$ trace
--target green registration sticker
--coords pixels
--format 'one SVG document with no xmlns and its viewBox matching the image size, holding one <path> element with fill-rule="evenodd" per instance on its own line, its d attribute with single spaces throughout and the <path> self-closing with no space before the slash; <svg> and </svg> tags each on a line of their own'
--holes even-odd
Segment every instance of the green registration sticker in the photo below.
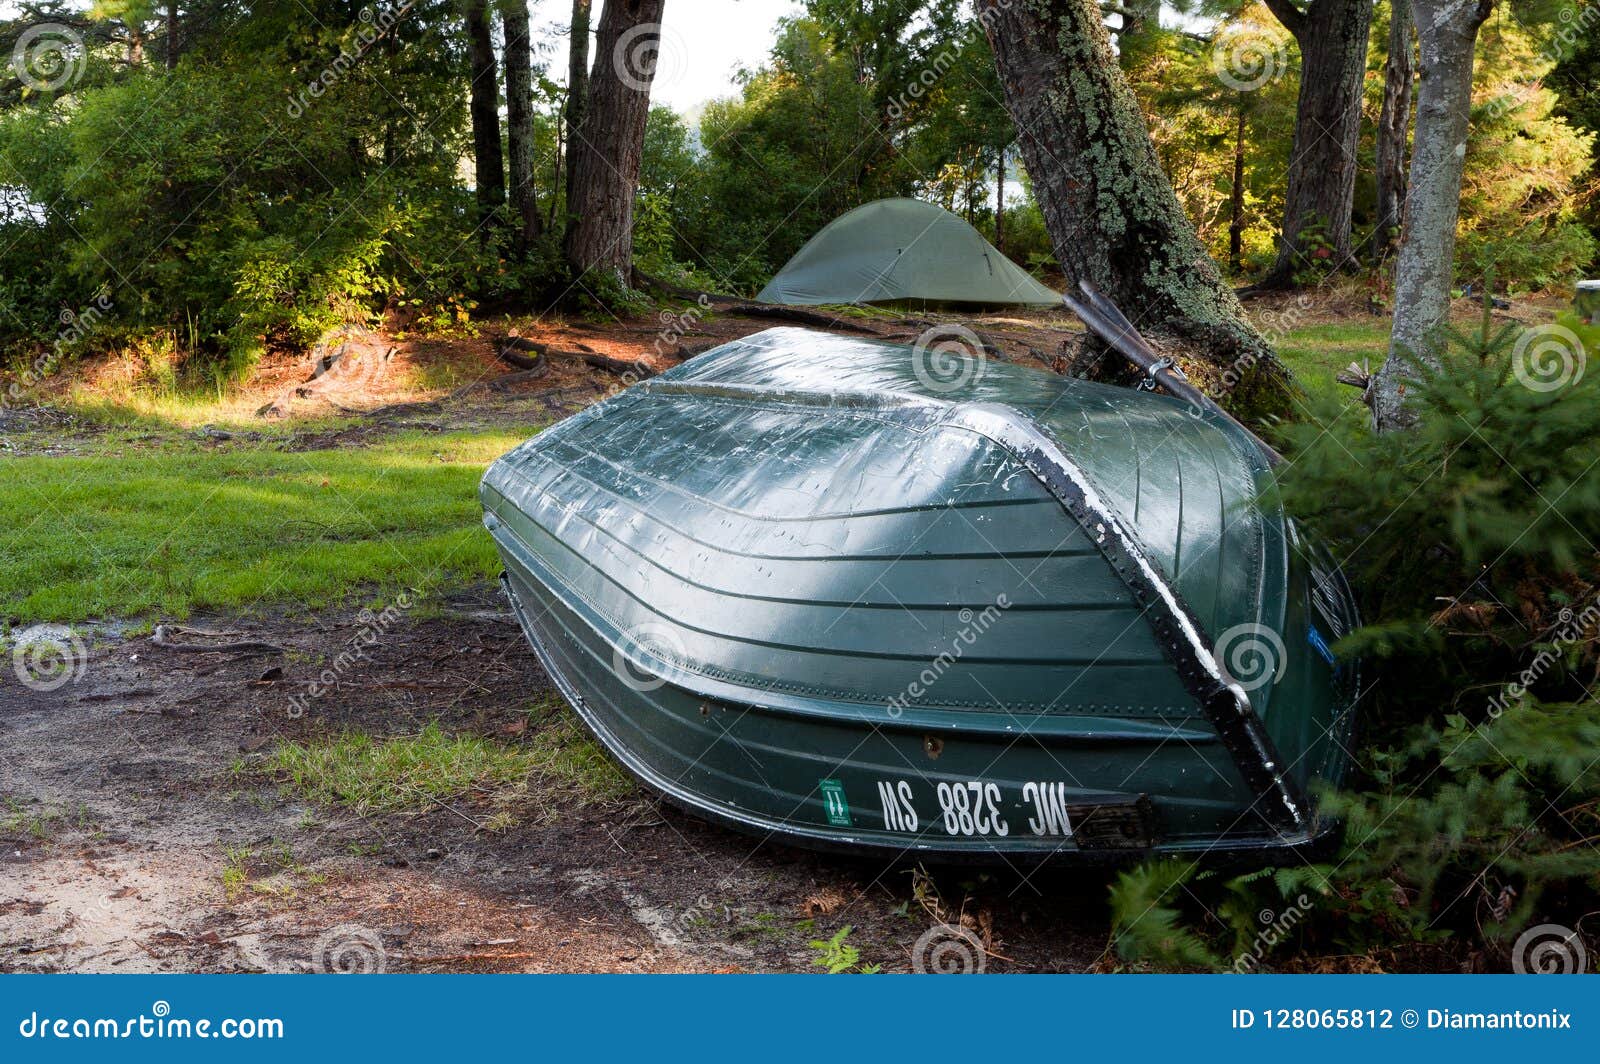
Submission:
<svg viewBox="0 0 1600 1064">
<path fill-rule="evenodd" d="M 852 826 L 850 811 L 842 783 L 834 779 L 825 779 L 820 781 L 819 786 L 822 795 L 828 823 L 837 826 Z"/>
</svg>

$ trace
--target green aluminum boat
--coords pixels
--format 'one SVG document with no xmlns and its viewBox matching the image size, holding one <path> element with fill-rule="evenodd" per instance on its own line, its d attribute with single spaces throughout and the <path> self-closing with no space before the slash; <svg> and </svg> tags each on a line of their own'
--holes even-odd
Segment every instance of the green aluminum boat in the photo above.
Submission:
<svg viewBox="0 0 1600 1064">
<path fill-rule="evenodd" d="M 1333 825 L 1315 809 L 1316 789 L 1342 776 L 1358 685 L 1355 662 L 1337 660 L 1329 648 L 1356 623 L 1345 581 L 1260 492 L 1270 481 L 1270 453 L 1225 415 L 1148 391 L 1110 387 L 962 354 L 782 327 L 719 347 L 555 425 L 496 461 L 480 485 L 486 523 L 504 560 L 506 592 L 547 673 L 602 743 L 646 785 L 693 813 L 766 837 L 910 860 L 1110 861 L 1163 851 L 1269 859 L 1328 840 Z"/>
</svg>

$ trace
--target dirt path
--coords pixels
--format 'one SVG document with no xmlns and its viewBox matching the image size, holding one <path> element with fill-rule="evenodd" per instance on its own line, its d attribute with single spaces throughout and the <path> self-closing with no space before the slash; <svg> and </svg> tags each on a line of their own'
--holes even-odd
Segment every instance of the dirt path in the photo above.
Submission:
<svg viewBox="0 0 1600 1064">
<path fill-rule="evenodd" d="M 104 635 L 89 648 L 81 677 L 51 692 L 21 686 L 6 660 L 0 677 L 0 971 L 296 971 L 379 968 L 391 971 L 808 971 L 818 952 L 807 944 L 848 926 L 863 963 L 906 971 L 939 903 L 988 941 L 988 970 L 1081 970 L 1099 962 L 1105 943 L 1102 878 L 961 872 L 924 877 L 802 852 L 714 828 L 641 796 L 586 798 L 566 782 L 533 778 L 509 806 L 472 793 L 414 814 L 367 816 L 307 802 L 262 768 L 276 744 L 334 734 L 409 735 L 436 719 L 446 731 L 512 745 L 551 741 L 552 729 L 577 736 L 517 629 L 496 617 L 503 608 L 493 587 L 468 590 L 440 616 L 400 619 L 339 675 L 337 688 L 298 707 L 292 702 L 371 621 L 355 611 L 292 619 L 205 619 L 188 623 L 279 644 L 287 654 L 180 653 L 139 638 Z"/>
</svg>

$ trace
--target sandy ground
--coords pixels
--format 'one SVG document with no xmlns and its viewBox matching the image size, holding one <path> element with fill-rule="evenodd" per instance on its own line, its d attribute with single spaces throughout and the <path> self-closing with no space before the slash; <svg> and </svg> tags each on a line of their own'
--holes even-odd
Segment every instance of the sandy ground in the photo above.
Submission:
<svg viewBox="0 0 1600 1064">
<path fill-rule="evenodd" d="M 288 654 L 180 653 L 139 638 L 102 634 L 91 646 L 80 679 L 47 693 L 20 686 L 8 667 L 0 677 L 0 826 L 0 971 L 304 971 L 334 969 L 409 971 L 807 971 L 817 953 L 807 943 L 849 925 L 863 962 L 910 970 L 918 940 L 937 923 L 928 906 L 943 903 L 946 919 L 965 919 L 990 953 L 974 960 L 991 970 L 1081 970 L 1103 961 L 1103 876 L 937 873 L 935 877 L 805 853 L 711 827 L 642 795 L 595 803 L 536 778 L 515 805 L 513 826 L 490 830 L 485 804 L 472 794 L 421 814 L 363 817 L 303 802 L 257 767 L 274 742 L 346 730 L 396 736 L 438 719 L 450 731 L 530 743 L 541 729 L 574 727 L 492 587 L 465 589 L 447 616 L 401 622 L 385 632 L 360 664 L 301 714 L 290 700 L 363 625 L 354 611 L 298 621 L 208 618 L 190 623 L 281 644 Z M 550 708 L 526 728 L 527 705 L 544 701 Z M 224 883 L 230 863 L 244 872 L 243 885 Z"/>
</svg>

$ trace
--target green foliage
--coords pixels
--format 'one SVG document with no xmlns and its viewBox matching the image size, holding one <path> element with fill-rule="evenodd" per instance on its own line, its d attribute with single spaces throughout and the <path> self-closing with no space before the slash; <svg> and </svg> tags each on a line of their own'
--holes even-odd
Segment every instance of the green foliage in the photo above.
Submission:
<svg viewBox="0 0 1600 1064">
<path fill-rule="evenodd" d="M 875 964 L 861 965 L 861 950 L 845 941 L 853 931 L 853 926 L 847 925 L 838 930 L 831 938 L 811 940 L 808 944 L 816 955 L 812 961 L 812 966 L 825 969 L 827 974 L 878 974 L 882 967 Z"/>
<path fill-rule="evenodd" d="M 1351 790 L 1322 795 L 1323 811 L 1344 821 L 1343 849 L 1331 863 L 1226 879 L 1171 861 L 1144 866 L 1120 877 L 1112 891 L 1118 950 L 1129 961 L 1171 968 L 1219 967 L 1225 942 L 1254 969 L 1264 956 L 1249 940 L 1252 911 L 1277 908 L 1303 893 L 1312 902 L 1291 931 L 1304 945 L 1347 954 L 1406 941 L 1436 948 L 1469 936 L 1500 952 L 1528 923 L 1551 919 L 1573 927 L 1600 902 L 1600 761 L 1600 700 L 1590 690 L 1600 659 L 1600 472 L 1600 382 L 1583 370 L 1600 332 L 1571 318 L 1534 330 L 1495 323 L 1488 307 L 1476 332 L 1448 330 L 1427 359 L 1413 359 L 1409 398 L 1421 420 L 1413 431 L 1374 437 L 1361 420 L 1323 403 L 1317 417 L 1282 429 L 1291 463 L 1280 473 L 1278 494 L 1303 527 L 1333 550 L 1360 593 L 1368 623 L 1341 642 L 1340 654 L 1363 654 L 1376 678 L 1363 704 L 1367 743 Z"/>
<path fill-rule="evenodd" d="M 1559 97 L 1543 81 L 1566 46 L 1552 50 L 1542 44 L 1538 30 L 1501 17 L 1488 23 L 1481 32 L 1472 118 L 1463 175 L 1458 276 L 1477 277 L 1492 274 L 1508 282 L 1539 289 L 1568 279 L 1592 262 L 1597 248 L 1595 235 L 1579 221 L 1579 183 L 1594 162 L 1595 133 L 1582 131 L 1558 113 Z"/>
<path fill-rule="evenodd" d="M 155 62 L 109 64 L 51 97 L 40 97 L 0 111 L 0 311 L 0 356 L 31 358 L 38 346 L 52 343 L 61 309 L 83 307 L 96 290 L 109 287 L 114 310 L 94 338 L 105 345 L 131 334 L 166 333 L 224 377 L 245 368 L 265 348 L 301 348 L 332 325 L 371 317 L 392 301 L 431 310 L 530 285 L 526 273 L 508 267 L 504 236 L 474 241 L 471 197 L 455 177 L 464 143 L 465 106 L 454 86 L 463 68 L 460 50 L 440 37 L 456 16 L 447 3 L 417 2 L 392 23 L 343 5 L 270 1 L 252 5 L 248 19 L 185 21 L 185 53 L 175 70 Z M 101 17 L 136 18 L 127 5 L 104 4 Z"/>
</svg>

